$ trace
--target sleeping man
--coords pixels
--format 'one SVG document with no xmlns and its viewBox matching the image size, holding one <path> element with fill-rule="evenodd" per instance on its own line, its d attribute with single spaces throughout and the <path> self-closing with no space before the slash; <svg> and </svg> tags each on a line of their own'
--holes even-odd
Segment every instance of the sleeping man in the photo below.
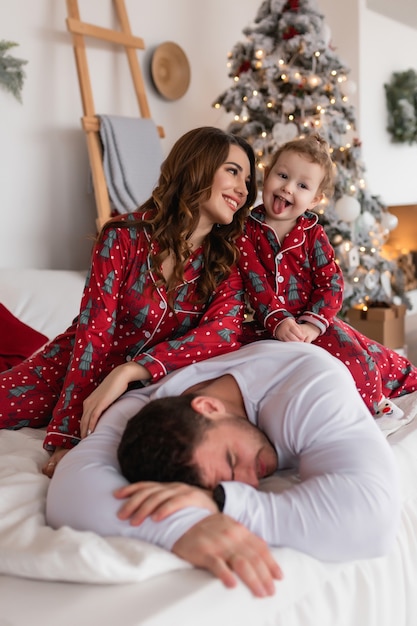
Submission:
<svg viewBox="0 0 417 626">
<path fill-rule="evenodd" d="M 176 371 L 153 386 L 128 392 L 105 412 L 95 431 L 64 457 L 52 478 L 47 497 L 47 521 L 55 528 L 65 525 L 107 536 L 124 535 L 155 543 L 195 565 L 207 569 L 231 588 L 239 577 L 257 596 L 271 595 L 282 573 L 268 546 L 287 546 L 328 562 L 377 557 L 386 554 L 394 543 L 400 515 L 398 474 L 393 453 L 359 395 L 348 369 L 338 360 L 314 345 L 266 340 Z M 298 476 L 291 487 L 279 493 L 258 486 L 261 479 L 287 467 L 296 469 Z"/>
</svg>

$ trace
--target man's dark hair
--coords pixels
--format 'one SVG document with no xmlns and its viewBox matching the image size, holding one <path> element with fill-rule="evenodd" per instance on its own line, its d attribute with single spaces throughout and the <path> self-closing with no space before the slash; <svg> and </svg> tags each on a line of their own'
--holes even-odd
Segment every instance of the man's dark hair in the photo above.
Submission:
<svg viewBox="0 0 417 626">
<path fill-rule="evenodd" d="M 171 482 L 178 481 L 202 487 L 199 469 L 193 462 L 192 458 L 196 447 L 204 438 L 206 431 L 213 427 L 213 422 L 194 410 L 190 404 L 195 395 L 187 394 L 182 396 L 173 396 L 151 401 L 128 421 L 118 448 L 118 459 L 123 476 L 130 482 L 145 481 Z"/>
</svg>

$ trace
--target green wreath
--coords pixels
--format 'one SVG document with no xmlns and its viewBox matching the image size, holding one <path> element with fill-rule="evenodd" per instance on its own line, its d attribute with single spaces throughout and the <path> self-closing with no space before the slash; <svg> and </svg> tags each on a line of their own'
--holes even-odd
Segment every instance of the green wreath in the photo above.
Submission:
<svg viewBox="0 0 417 626">
<path fill-rule="evenodd" d="M 413 69 L 403 72 L 393 72 L 390 84 L 384 84 L 388 113 L 388 124 L 387 129 L 391 136 L 393 142 L 411 144 L 417 141 L 417 74 Z"/>
</svg>

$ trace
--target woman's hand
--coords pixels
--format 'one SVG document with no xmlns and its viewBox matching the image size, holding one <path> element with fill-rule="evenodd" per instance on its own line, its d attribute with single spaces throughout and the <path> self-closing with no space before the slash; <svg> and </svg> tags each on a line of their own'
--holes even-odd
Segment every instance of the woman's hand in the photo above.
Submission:
<svg viewBox="0 0 417 626">
<path fill-rule="evenodd" d="M 82 439 L 92 432 L 93 432 L 103 412 L 127 390 L 129 383 L 140 380 L 150 380 L 150 373 L 145 367 L 133 361 L 131 361 L 118 366 L 111 371 L 98 386 L 85 400 L 83 404 L 83 412 L 80 423 L 80 430 Z"/>
<path fill-rule="evenodd" d="M 69 452 L 69 449 L 62 448 L 58 446 L 51 455 L 48 461 L 42 468 L 42 473 L 50 478 L 52 478 L 56 467 L 58 463 L 67 452 Z"/>
<path fill-rule="evenodd" d="M 160 521 L 181 509 L 192 506 L 206 509 L 213 513 L 218 512 L 218 508 L 212 497 L 212 492 L 207 490 L 182 483 L 161 483 L 148 481 L 144 482 L 133 483 L 119 489 L 114 493 L 115 497 L 121 499 L 128 498 L 119 511 L 118 517 L 123 520 L 130 519 L 130 524 L 134 526 L 140 525 L 146 517 L 150 517 L 155 521 Z"/>
</svg>

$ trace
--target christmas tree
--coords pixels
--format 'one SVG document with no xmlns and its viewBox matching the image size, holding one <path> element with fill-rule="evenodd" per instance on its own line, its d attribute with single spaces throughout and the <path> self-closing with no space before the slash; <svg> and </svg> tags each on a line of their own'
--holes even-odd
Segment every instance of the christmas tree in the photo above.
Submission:
<svg viewBox="0 0 417 626">
<path fill-rule="evenodd" d="M 228 130 L 247 139 L 254 149 L 257 157 L 260 189 L 262 187 L 263 171 L 270 157 L 280 145 L 299 136 L 317 132 L 328 141 L 335 166 L 335 192 L 333 198 L 327 199 L 316 209 L 333 247 L 346 281 L 342 317 L 350 307 L 408 303 L 404 287 L 404 275 L 396 261 L 383 256 L 383 247 L 391 230 L 397 225 L 397 218 L 389 212 L 378 196 L 371 195 L 366 186 L 364 165 L 361 159 L 361 143 L 356 132 L 355 110 L 348 100 L 357 87 L 349 78 L 349 68 L 340 60 L 332 43 L 330 31 L 314 0 L 263 0 L 253 23 L 244 29 L 245 40 L 235 44 L 228 58 L 229 75 L 233 80 L 233 85 L 219 96 L 213 106 L 234 114 Z"/>
</svg>

